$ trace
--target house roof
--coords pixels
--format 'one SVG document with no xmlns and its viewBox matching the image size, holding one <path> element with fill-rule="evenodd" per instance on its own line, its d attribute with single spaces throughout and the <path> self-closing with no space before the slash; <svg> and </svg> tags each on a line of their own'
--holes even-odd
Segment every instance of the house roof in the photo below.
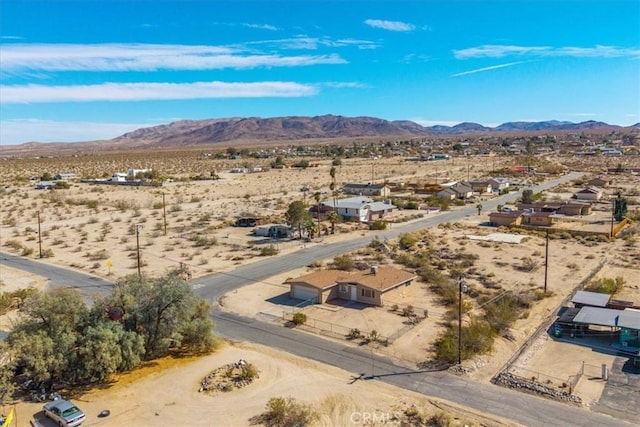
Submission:
<svg viewBox="0 0 640 427">
<path fill-rule="evenodd" d="M 521 211 L 511 211 L 509 212 L 490 212 L 489 216 L 491 217 L 512 218 L 516 218 L 523 214 L 522 213 Z"/>
<path fill-rule="evenodd" d="M 294 285 L 298 284 L 313 287 L 322 290 L 328 289 L 339 284 L 357 283 L 357 284 L 383 292 L 415 279 L 417 276 L 413 273 L 390 266 L 383 266 L 378 268 L 377 273 L 374 274 L 369 271 L 348 272 L 339 270 L 323 270 L 310 273 L 288 281 L 289 285 Z"/>
<path fill-rule="evenodd" d="M 354 197 L 335 200 L 335 201 L 331 199 L 321 202 L 321 205 L 330 207 L 334 208 L 355 209 L 359 209 L 367 205 L 370 210 L 375 212 L 378 211 L 395 208 L 394 205 L 381 202 L 374 202 L 371 198 L 359 196 L 360 197 Z"/>
<path fill-rule="evenodd" d="M 579 194 L 584 194 L 589 193 L 596 194 L 601 193 L 604 191 L 602 189 L 595 187 L 591 186 L 577 192 Z"/>
<path fill-rule="evenodd" d="M 300 284 L 301 285 L 310 286 L 322 290 L 330 288 L 336 285 L 345 278 L 350 276 L 349 272 L 338 270 L 319 270 L 288 281 L 290 285 Z"/>
<path fill-rule="evenodd" d="M 474 190 L 472 188 L 465 184 L 459 183 L 455 184 L 450 188 L 452 189 L 458 193 L 466 193 L 471 192 Z"/>
<path fill-rule="evenodd" d="M 360 189 L 367 188 L 382 189 L 387 186 L 383 184 L 373 184 L 369 183 L 365 184 L 351 183 L 347 183 L 349 184 L 345 184 L 343 188 L 349 188 Z"/>
<path fill-rule="evenodd" d="M 579 313 L 575 316 L 574 321 L 576 323 L 588 324 L 615 327 L 622 327 L 631 329 L 640 330 L 640 311 L 630 310 L 619 310 L 596 307 L 592 307 L 586 306 L 581 309 Z"/>
<path fill-rule="evenodd" d="M 597 307 L 605 307 L 609 301 L 610 295 L 606 294 L 586 291 L 577 291 L 573 298 L 572 298 L 571 302 L 575 304 L 582 304 Z"/>
</svg>

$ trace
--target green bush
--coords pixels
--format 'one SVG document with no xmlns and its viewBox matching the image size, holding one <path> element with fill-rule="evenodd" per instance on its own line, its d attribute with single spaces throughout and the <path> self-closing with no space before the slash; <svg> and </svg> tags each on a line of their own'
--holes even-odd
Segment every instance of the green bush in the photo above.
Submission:
<svg viewBox="0 0 640 427">
<path fill-rule="evenodd" d="M 342 255 L 334 256 L 333 265 L 335 269 L 347 271 L 351 270 L 355 267 L 355 263 L 351 255 L 347 254 Z"/>
<path fill-rule="evenodd" d="M 307 317 L 306 313 L 298 312 L 293 315 L 292 319 L 292 323 L 297 326 L 305 324 L 307 321 Z"/>
<path fill-rule="evenodd" d="M 399 237 L 398 241 L 401 248 L 407 250 L 405 249 L 410 249 L 417 244 L 418 240 L 418 239 L 414 234 L 410 233 L 404 233 L 399 236 Z"/>
<path fill-rule="evenodd" d="M 270 256 L 277 255 L 278 251 L 276 247 L 272 244 L 268 245 L 270 246 L 262 247 L 260 251 L 260 256 Z"/>
<path fill-rule="evenodd" d="M 495 332 L 488 322 L 473 320 L 467 325 L 463 325 L 462 334 L 461 359 L 467 359 L 476 355 L 486 353 L 491 350 L 495 336 Z M 437 359 L 449 363 L 456 363 L 458 359 L 458 332 L 457 327 L 449 327 L 445 333 L 440 336 L 435 345 Z"/>
<path fill-rule="evenodd" d="M 614 279 L 612 278 L 603 278 L 597 279 L 589 283 L 584 289 L 588 291 L 613 295 L 621 291 L 625 284 L 625 279 L 619 276 Z"/>
<path fill-rule="evenodd" d="M 383 230 L 387 229 L 388 223 L 387 221 L 382 219 L 378 219 L 370 224 L 369 226 L 370 230 Z"/>
</svg>

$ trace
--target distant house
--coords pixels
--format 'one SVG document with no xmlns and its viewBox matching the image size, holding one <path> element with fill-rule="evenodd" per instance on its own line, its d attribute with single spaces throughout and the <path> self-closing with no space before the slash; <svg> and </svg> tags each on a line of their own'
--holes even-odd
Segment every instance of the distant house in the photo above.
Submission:
<svg viewBox="0 0 640 427">
<path fill-rule="evenodd" d="M 456 192 L 456 197 L 463 200 L 472 197 L 473 193 L 473 189 L 469 186 L 463 183 L 457 183 L 448 188 Z"/>
<path fill-rule="evenodd" d="M 583 200 L 596 201 L 601 199 L 604 193 L 603 189 L 596 187 L 588 187 L 575 193 L 575 198 L 578 200 Z"/>
<path fill-rule="evenodd" d="M 571 216 L 586 215 L 590 215 L 592 212 L 591 204 L 587 203 L 572 202 L 537 202 L 530 204 L 523 204 L 521 203 L 516 205 L 518 210 L 524 210 L 528 209 L 534 212 L 549 212 L 557 214 Z"/>
<path fill-rule="evenodd" d="M 235 167 L 237 168 L 232 168 L 230 169 L 230 173 L 247 173 L 248 171 L 248 169 L 243 167 Z"/>
<path fill-rule="evenodd" d="M 54 176 L 54 180 L 71 180 L 77 178 L 77 175 L 74 173 L 60 173 Z"/>
<path fill-rule="evenodd" d="M 56 186 L 55 182 L 47 181 L 42 181 L 37 183 L 36 182 L 35 188 L 40 190 L 47 189 L 54 189 Z"/>
<path fill-rule="evenodd" d="M 521 224 L 527 225 L 542 226 L 552 226 L 554 213 L 550 212 L 533 212 L 531 213 L 523 213 L 521 219 Z"/>
<path fill-rule="evenodd" d="M 382 184 L 372 184 L 370 183 L 366 184 L 348 183 L 343 188 L 343 193 L 353 195 L 373 196 L 377 196 L 386 197 L 390 195 L 391 191 L 390 187 L 386 185 Z"/>
<path fill-rule="evenodd" d="M 126 182 L 127 180 L 127 174 L 123 173 L 114 173 L 111 177 L 107 179 L 107 181 L 114 182 Z"/>
<path fill-rule="evenodd" d="M 479 180 L 477 181 L 467 181 L 463 183 L 471 188 L 474 193 L 484 194 L 489 194 L 493 192 L 493 188 L 491 183 L 487 180 Z"/>
<path fill-rule="evenodd" d="M 264 225 L 259 225 L 253 232 L 254 235 L 260 237 L 283 238 L 290 238 L 294 235 L 290 226 L 286 224 L 266 224 Z"/>
<path fill-rule="evenodd" d="M 446 187 L 436 193 L 437 197 L 440 197 L 444 198 L 448 200 L 452 200 L 456 198 L 457 197 L 457 193 L 452 189 L 448 187 Z"/>
<path fill-rule="evenodd" d="M 497 177 L 496 178 L 492 178 L 487 181 L 491 184 L 491 185 L 494 192 L 500 192 L 510 186 L 510 184 L 507 178 Z"/>
<path fill-rule="evenodd" d="M 378 306 L 384 305 L 384 299 L 390 295 L 399 292 L 401 287 L 409 285 L 418 277 L 414 274 L 391 266 L 382 266 L 380 267 L 373 267 L 368 271 L 349 272 L 338 270 L 326 270 L 313 272 L 297 278 L 288 280 L 291 298 L 303 300 L 321 304 L 334 299 L 339 299 L 358 302 Z"/>
<path fill-rule="evenodd" d="M 614 180 L 613 177 L 604 175 L 606 176 L 602 176 L 594 177 L 586 183 L 590 186 L 602 188 L 606 188 L 610 187 L 613 183 Z"/>
<path fill-rule="evenodd" d="M 391 204 L 380 202 L 376 202 L 367 197 L 352 197 L 343 199 L 327 200 L 320 203 L 320 212 L 325 213 L 330 211 L 334 211 L 343 218 L 348 219 L 354 219 L 360 222 L 371 222 L 385 217 L 394 211 L 397 207 Z"/>
<path fill-rule="evenodd" d="M 516 211 L 511 211 L 507 212 L 490 212 L 489 217 L 491 225 L 498 226 L 511 226 L 520 225 L 522 220 L 522 212 Z"/>
</svg>

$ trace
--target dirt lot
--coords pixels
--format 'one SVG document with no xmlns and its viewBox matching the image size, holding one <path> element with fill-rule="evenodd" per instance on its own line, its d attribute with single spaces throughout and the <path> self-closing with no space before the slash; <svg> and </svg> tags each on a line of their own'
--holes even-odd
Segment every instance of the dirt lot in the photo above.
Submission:
<svg viewBox="0 0 640 427">
<path fill-rule="evenodd" d="M 330 162 L 322 161 L 310 169 L 285 169 L 253 174 L 232 174 L 225 171 L 239 163 L 193 162 L 176 161 L 175 170 L 217 171 L 221 180 L 173 183 L 161 188 L 124 188 L 104 185 L 72 184 L 70 190 L 38 191 L 28 184 L 16 183 L 5 177 L 7 187 L 0 195 L 0 242 L 2 250 L 37 258 L 40 238 L 47 262 L 114 279 L 136 271 L 136 225 L 141 225 L 139 240 L 144 273 L 156 275 L 186 264 L 194 278 L 258 260 L 260 245 L 247 229 L 227 226 L 236 216 L 246 214 L 267 215 L 277 223 L 289 202 L 303 198 L 300 187 L 307 184 L 314 191 L 328 192 Z M 79 402 L 93 418 L 87 425 L 113 425 L 136 416 L 134 425 L 147 425 L 148 420 L 159 416 L 168 424 L 180 424 L 186 415 L 197 414 L 203 425 L 220 424 L 211 420 L 229 420 L 228 425 L 246 425 L 249 416 L 260 413 L 269 397 L 301 389 L 300 367 L 317 369 L 311 376 L 318 384 L 304 383 L 313 392 L 315 404 L 326 398 L 349 402 L 346 409 L 340 406 L 337 425 L 354 408 L 360 408 L 380 392 L 386 405 L 374 409 L 387 410 L 398 395 L 396 389 L 352 392 L 348 374 L 263 349 L 251 347 L 229 347 L 217 354 L 188 364 L 188 368 L 175 365 L 140 375 L 144 381 L 122 380 L 110 388 L 79 396 Z M 471 377 L 487 382 L 561 302 L 606 256 L 610 263 L 601 274 L 608 277 L 623 274 L 630 285 L 620 299 L 640 299 L 636 275 L 627 268 L 640 260 L 638 243 L 632 238 L 604 244 L 577 237 L 551 240 L 548 285 L 553 294 L 539 301 L 510 330 L 510 338 L 497 339 L 493 352 L 468 362 Z M 329 324 L 369 331 L 373 329 L 396 338 L 389 347 L 379 347 L 376 351 L 414 364 L 432 358 L 432 342 L 444 329 L 441 317 L 444 310 L 426 284 L 417 282 L 396 297 L 399 307 L 411 303 L 419 314 L 428 309 L 429 317 L 414 326 L 406 327 L 401 316 L 384 308 L 334 306 L 329 309 L 310 307 L 304 309 L 310 318 Z M 493 243 L 468 240 L 467 234 L 487 234 L 497 230 L 479 226 L 488 220 L 488 211 L 461 222 L 429 231 L 436 246 L 475 255 L 474 268 L 489 278 L 495 289 L 514 292 L 543 287 L 545 242 L 542 236 L 529 236 L 521 244 Z M 338 170 L 337 182 L 371 182 L 372 170 L 376 181 L 433 181 L 437 173 L 439 181 L 487 177 L 487 171 L 477 164 L 445 162 L 410 163 L 394 159 L 365 160 L 348 158 Z M 279 316 L 298 302 L 288 300 L 285 279 L 306 273 L 306 268 L 236 290 L 223 298 L 224 309 L 254 316 L 261 312 Z M 259 383 L 230 395 L 213 398 L 197 394 L 196 385 L 208 370 L 241 357 L 256 362 L 264 374 Z M 579 366 L 564 365 L 559 356 L 589 361 L 594 365 L 605 363 L 601 357 L 582 350 L 579 356 L 548 341 L 530 360 L 525 369 L 539 370 L 543 366 L 548 376 L 563 378 Z M 9 289 L 24 286 L 44 287 L 46 279 L 23 275 L 0 265 L 0 278 Z M 52 167 L 35 162 L 7 163 L 7 177 L 30 176 Z M 134 167 L 157 167 L 151 162 L 129 163 L 125 160 L 93 166 L 95 176 Z M 328 242 L 370 232 L 354 224 L 340 224 L 337 235 L 322 237 Z M 634 177 L 620 184 L 631 197 L 640 185 L 640 178 Z M 532 258 L 539 267 L 528 273 L 517 270 L 524 258 Z M 302 243 L 295 241 L 278 244 L 280 254 L 297 250 Z M 485 285 L 473 279 L 466 283 L 470 289 L 483 293 Z M 74 171 L 74 162 L 60 166 L 50 173 Z M 107 407 L 113 413 L 109 419 L 96 419 L 96 414 Z M 603 204 L 595 215 L 605 218 L 611 206 Z M 561 189 L 557 196 L 564 199 L 577 187 Z M 167 236 L 164 232 L 163 193 L 166 201 Z M 588 402 L 597 399 L 597 391 L 584 392 Z M 26 413 L 36 412 L 37 407 L 26 405 Z M 37 211 L 40 215 L 41 231 L 38 235 Z M 11 323 L 5 318 L 0 326 L 4 329 Z M 498 159 L 498 164 L 509 164 L 510 159 Z M 211 399 L 222 401 L 221 405 L 210 405 Z M 169 162 L 161 165 L 169 172 Z"/>
</svg>

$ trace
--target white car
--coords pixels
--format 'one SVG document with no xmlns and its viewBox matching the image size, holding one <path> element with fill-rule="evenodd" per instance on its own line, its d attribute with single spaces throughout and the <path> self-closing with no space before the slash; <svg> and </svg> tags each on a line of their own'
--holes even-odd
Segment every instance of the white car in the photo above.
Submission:
<svg viewBox="0 0 640 427">
<path fill-rule="evenodd" d="M 85 414 L 79 408 L 69 401 L 63 399 L 59 399 L 50 402 L 44 405 L 43 410 L 45 415 L 57 423 L 60 427 L 73 427 L 78 426 L 85 421 Z"/>
</svg>

